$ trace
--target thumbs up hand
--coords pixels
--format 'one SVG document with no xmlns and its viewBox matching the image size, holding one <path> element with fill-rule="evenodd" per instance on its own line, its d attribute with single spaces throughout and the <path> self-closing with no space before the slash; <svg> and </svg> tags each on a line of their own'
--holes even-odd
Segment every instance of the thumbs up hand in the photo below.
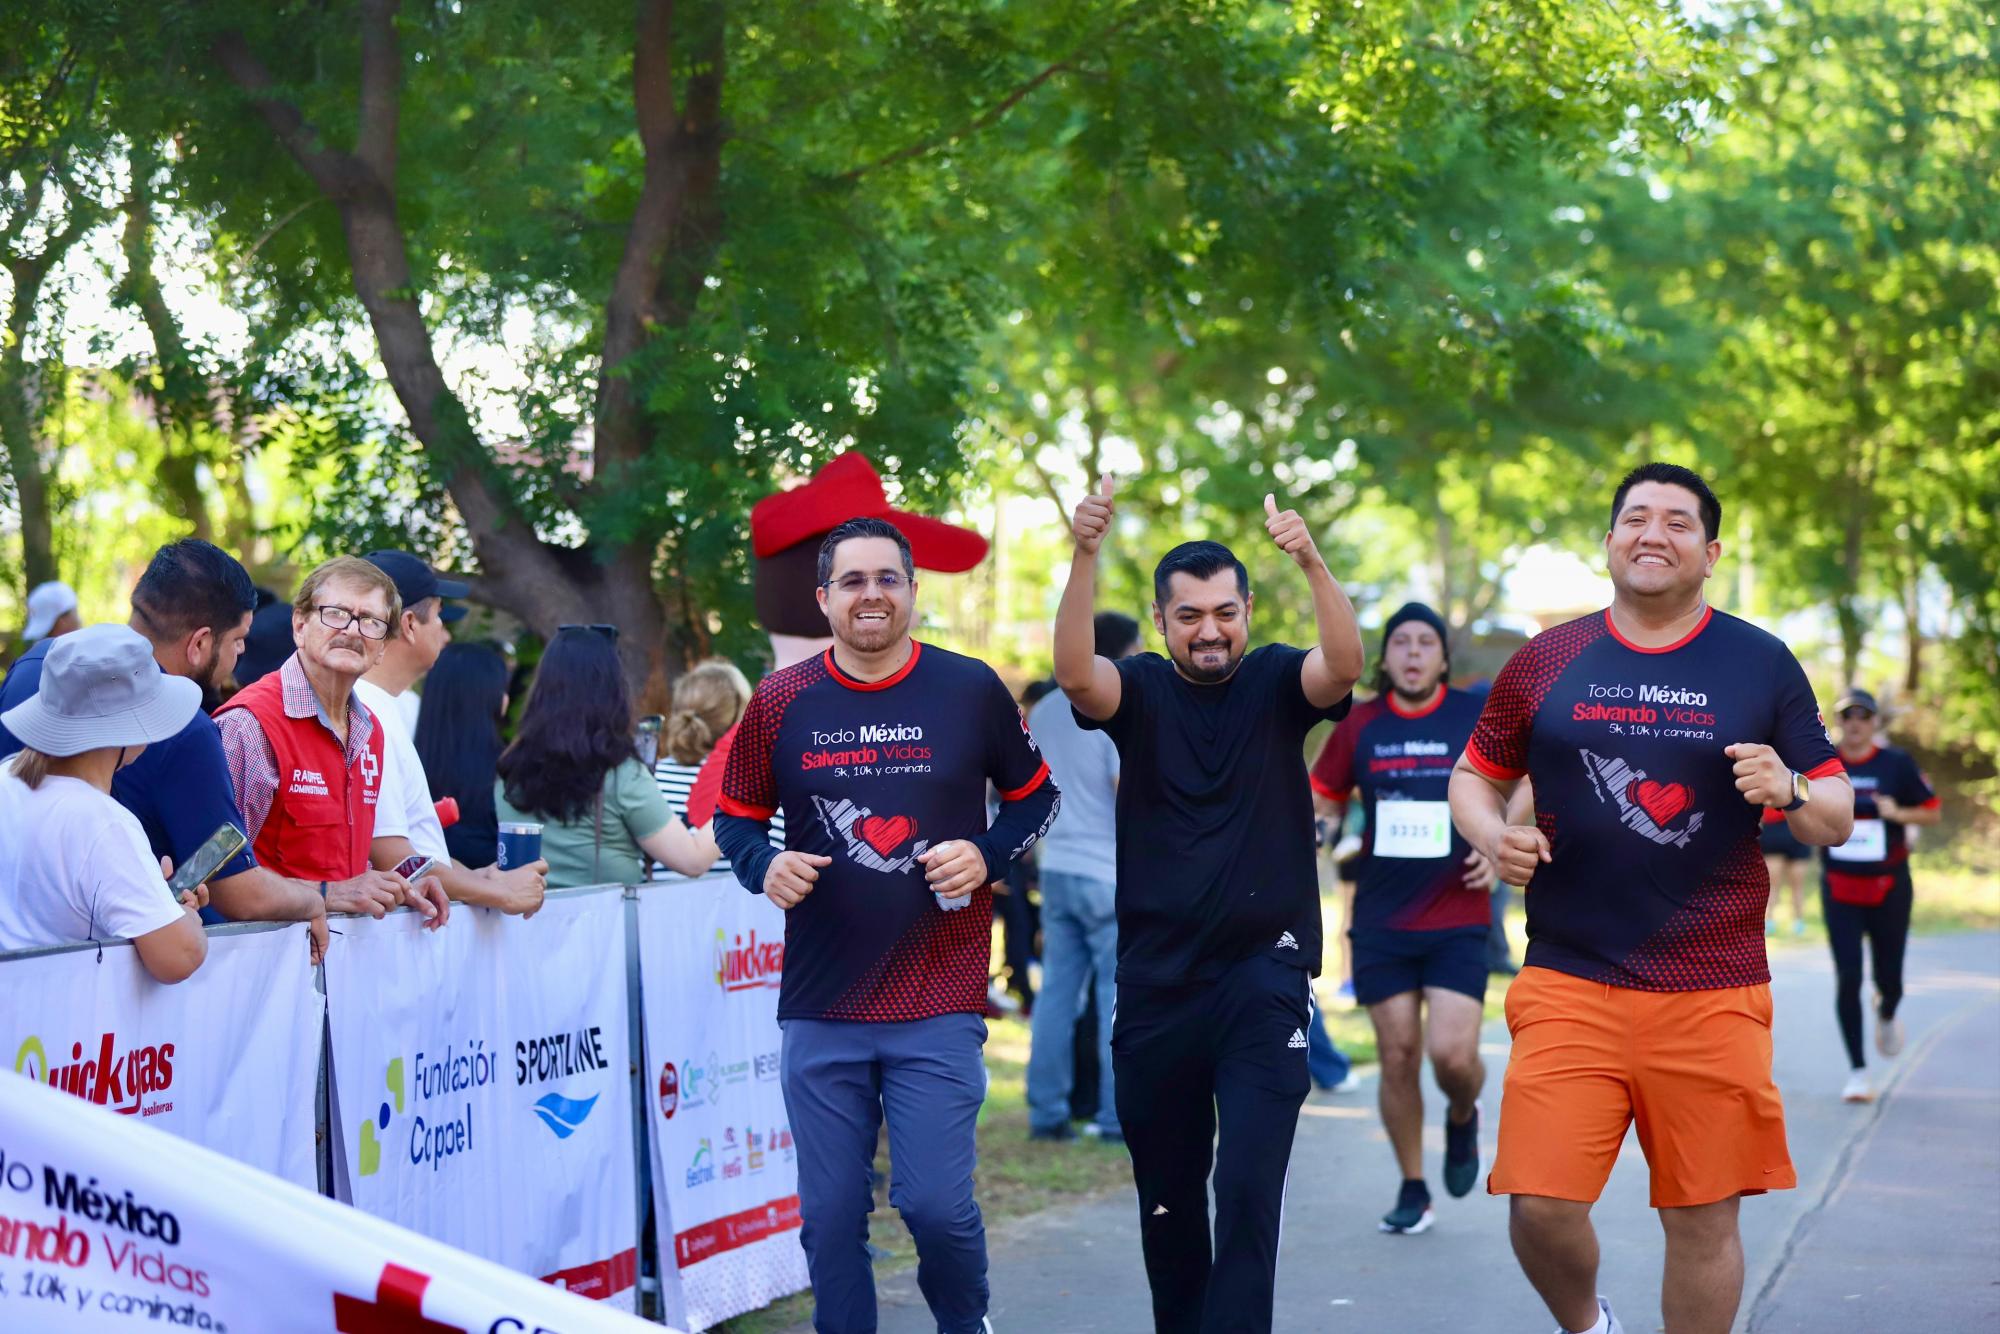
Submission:
<svg viewBox="0 0 2000 1334">
<path fill-rule="evenodd" d="M 1322 562 L 1308 527 L 1303 519 L 1293 509 L 1279 510 L 1274 494 L 1267 493 L 1265 498 L 1266 528 L 1275 544 L 1303 568 L 1308 569 Z"/>
<path fill-rule="evenodd" d="M 1114 510 L 1113 494 L 1115 481 L 1110 474 L 1102 474 L 1098 480 L 1097 493 L 1085 497 L 1074 510 L 1073 531 L 1078 548 L 1083 553 L 1093 555 L 1098 551 L 1110 525 Z"/>
</svg>

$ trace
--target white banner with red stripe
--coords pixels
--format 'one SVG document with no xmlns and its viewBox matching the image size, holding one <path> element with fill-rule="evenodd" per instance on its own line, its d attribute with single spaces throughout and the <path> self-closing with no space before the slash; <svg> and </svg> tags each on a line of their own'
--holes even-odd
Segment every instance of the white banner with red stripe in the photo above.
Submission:
<svg viewBox="0 0 2000 1334">
<path fill-rule="evenodd" d="M 331 1037 L 336 1196 L 371 1214 L 574 1292 L 633 1310 L 637 1267 L 637 1224 L 622 890 L 609 888 L 552 893 L 531 921 L 460 905 L 444 929 L 428 932 L 410 912 L 338 923 L 325 966 Z"/>
<path fill-rule="evenodd" d="M 314 985 L 304 925 L 234 928 L 210 934 L 206 961 L 190 978 L 174 986 L 154 982 L 127 941 L 11 958 L 0 973 L 0 1051 L 20 1075 L 310 1188 L 315 1185 L 315 1096 L 323 1005 Z"/>
<path fill-rule="evenodd" d="M 784 914 L 764 898 L 749 894 L 730 876 L 688 882 L 664 882 L 639 889 L 637 913 L 656 1227 L 663 1272 L 663 1311 L 667 1321 L 697 1331 L 810 1286 L 799 1236 L 796 1154 L 778 1078 L 780 1035 L 775 1015 L 784 959 Z"/>
<path fill-rule="evenodd" d="M 154 1131 L 158 1119 L 115 1116 L 19 1076 L 0 1074 L 0 1329 L 55 1332 L 183 1328 L 214 1331 L 329 1330 L 342 1334 L 586 1334 L 659 1328 L 363 1214 L 217 1153 Z"/>
</svg>

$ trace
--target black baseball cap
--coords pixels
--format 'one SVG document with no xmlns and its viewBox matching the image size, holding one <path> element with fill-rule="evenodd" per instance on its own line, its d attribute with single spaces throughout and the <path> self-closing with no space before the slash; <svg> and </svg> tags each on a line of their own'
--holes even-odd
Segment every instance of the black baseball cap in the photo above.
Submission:
<svg viewBox="0 0 2000 1334">
<path fill-rule="evenodd" d="M 463 618 L 467 609 L 448 600 L 466 597 L 469 591 L 467 584 L 442 578 L 423 560 L 407 552 L 392 550 L 370 552 L 363 558 L 388 575 L 395 584 L 402 604 L 406 608 L 431 596 L 446 600 L 441 607 L 440 619 L 448 623 Z"/>
<path fill-rule="evenodd" d="M 1875 697 L 1865 690 L 1856 687 L 1851 689 L 1834 703 L 1836 716 L 1842 715 L 1851 708 L 1861 708 L 1871 715 L 1879 715 L 1880 711 Z"/>
</svg>

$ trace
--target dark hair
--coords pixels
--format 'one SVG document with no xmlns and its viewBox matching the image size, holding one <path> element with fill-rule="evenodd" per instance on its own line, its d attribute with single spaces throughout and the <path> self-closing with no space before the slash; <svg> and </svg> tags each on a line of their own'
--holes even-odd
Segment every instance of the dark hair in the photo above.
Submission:
<svg viewBox="0 0 2000 1334">
<path fill-rule="evenodd" d="M 582 626 L 559 631 L 542 655 L 513 743 L 501 755 L 496 768 L 508 801 L 518 810 L 566 824 L 590 817 L 609 773 L 623 761 L 637 758 L 630 701 L 616 647 L 611 637 Z"/>
<path fill-rule="evenodd" d="M 1095 615 L 1093 621 L 1096 655 L 1110 659 L 1120 658 L 1138 643 L 1140 638 L 1140 626 L 1136 619 L 1116 611 L 1102 611 Z"/>
<path fill-rule="evenodd" d="M 1628 492 L 1636 485 L 1647 481 L 1677 486 L 1686 489 L 1697 497 L 1699 513 L 1707 542 L 1716 540 L 1719 533 L 1722 511 L 1720 502 L 1703 478 L 1691 470 L 1681 466 L 1662 462 L 1649 462 L 1634 469 L 1625 476 L 1615 491 L 1611 512 L 1611 525 L 1615 528 Z"/>
<path fill-rule="evenodd" d="M 200 628 L 208 628 L 219 634 L 233 627 L 257 606 L 257 591 L 244 567 L 233 556 L 205 540 L 186 538 L 160 547 L 135 585 L 131 600 L 146 629 L 172 640 L 182 638 Z"/>
<path fill-rule="evenodd" d="M 425 677 L 419 720 L 413 738 L 434 801 L 450 796 L 460 804 L 460 823 L 470 828 L 486 828 L 495 822 L 494 779 L 501 750 L 501 714 L 507 691 L 509 669 L 503 654 L 487 643 L 448 644 Z"/>
<path fill-rule="evenodd" d="M 880 518 L 860 517 L 850 519 L 833 528 L 822 540 L 817 559 L 817 582 L 823 586 L 830 580 L 836 547 L 845 541 L 860 538 L 885 538 L 893 541 L 898 547 L 906 577 L 915 578 L 911 547 L 905 535 L 891 523 Z"/>
<path fill-rule="evenodd" d="M 1051 677 L 1030 681 L 1022 692 L 1021 703 L 1024 708 L 1031 708 L 1043 698 L 1054 692 L 1059 687 Z"/>
<path fill-rule="evenodd" d="M 1228 548 L 1217 542 L 1203 540 L 1184 543 L 1170 550 L 1159 562 L 1154 573 L 1155 600 L 1164 609 L 1169 597 L 1172 574 L 1185 573 L 1198 580 L 1205 580 L 1226 569 L 1234 568 L 1240 596 L 1247 600 L 1249 592 L 1247 570 Z"/>
</svg>

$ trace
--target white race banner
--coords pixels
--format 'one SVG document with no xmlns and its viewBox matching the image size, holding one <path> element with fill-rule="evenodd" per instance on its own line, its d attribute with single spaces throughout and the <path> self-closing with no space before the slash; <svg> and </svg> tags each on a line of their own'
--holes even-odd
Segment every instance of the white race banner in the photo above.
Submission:
<svg viewBox="0 0 2000 1334">
<path fill-rule="evenodd" d="M 460 905 L 444 928 L 430 932 L 408 911 L 338 923 L 326 966 L 334 1099 L 336 1196 L 370 1213 L 576 1293 L 634 1308 L 637 1224 L 622 890 L 612 887 L 551 894 L 531 921 Z"/>
<path fill-rule="evenodd" d="M 697 1331 L 810 1286 L 799 1235 L 796 1156 L 778 1077 L 780 1034 L 775 1017 L 784 956 L 784 916 L 779 909 L 727 876 L 641 887 L 637 907 L 655 1212 L 666 1319 Z"/>
<path fill-rule="evenodd" d="M 316 1186 L 315 1103 L 323 1004 L 314 986 L 304 925 L 225 929 L 209 936 L 207 958 L 191 978 L 172 986 L 153 981 L 127 941 L 0 961 L 0 1047 L 16 1073 L 310 1188 Z"/>
<path fill-rule="evenodd" d="M 158 1120 L 120 1117 L 0 1071 L 0 1330 L 65 1332 L 179 1328 L 213 1331 L 313 1330 L 355 1334 L 573 1334 L 658 1328 L 383 1222 L 215 1153 L 154 1132 Z"/>
</svg>

